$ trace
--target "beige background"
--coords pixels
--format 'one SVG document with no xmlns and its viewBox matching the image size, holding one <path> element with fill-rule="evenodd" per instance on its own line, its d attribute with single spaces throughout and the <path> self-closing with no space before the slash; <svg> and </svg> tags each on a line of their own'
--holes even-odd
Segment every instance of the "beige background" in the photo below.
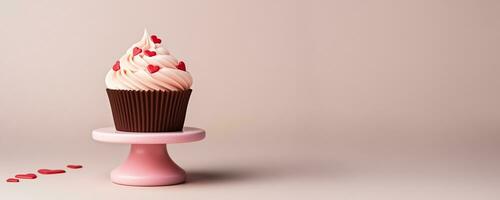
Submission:
<svg viewBox="0 0 500 200">
<path fill-rule="evenodd" d="M 0 171 L 0 178 L 5 179 L 14 174 L 42 168 L 58 168 L 70 163 L 84 164 L 84 169 L 16 184 L 0 183 L 0 198 L 27 199 L 71 198 L 76 199 L 144 198 L 151 199 L 303 199 L 309 197 L 316 199 L 499 199 L 500 153 L 500 1 L 445 1 L 347 1 L 134 1 L 0 1 L 0 8 Z M 186 61 L 188 69 L 194 76 L 194 91 L 188 111 L 187 125 L 205 128 L 209 134 L 205 141 L 171 146 L 170 151 L 175 160 L 189 172 L 188 184 L 155 188 L 134 188 L 115 185 L 108 181 L 108 172 L 122 161 L 129 146 L 98 143 L 90 140 L 91 129 L 112 125 L 109 107 L 105 93 L 104 76 L 114 62 L 130 45 L 139 40 L 145 27 L 163 38 L 164 44 L 178 57 Z"/>
</svg>

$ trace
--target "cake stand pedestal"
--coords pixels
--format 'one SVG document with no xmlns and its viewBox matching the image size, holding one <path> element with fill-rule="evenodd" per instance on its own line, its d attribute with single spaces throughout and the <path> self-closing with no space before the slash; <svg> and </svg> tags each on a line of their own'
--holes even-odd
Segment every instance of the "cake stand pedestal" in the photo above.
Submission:
<svg viewBox="0 0 500 200">
<path fill-rule="evenodd" d="M 185 171 L 174 162 L 169 156 L 166 148 L 166 144 L 180 143 L 184 143 L 202 140 L 205 136 L 205 130 L 191 127 L 184 127 L 183 131 L 176 132 L 154 133 L 149 133 L 127 132 L 116 131 L 114 127 L 107 127 L 93 130 L 92 135 L 93 139 L 97 141 L 113 143 L 120 143 L 131 144 L 131 150 L 125 162 L 113 170 L 110 175 L 111 181 L 117 184 L 133 186 L 158 186 L 178 184 L 184 182 L 186 177 Z"/>
</svg>

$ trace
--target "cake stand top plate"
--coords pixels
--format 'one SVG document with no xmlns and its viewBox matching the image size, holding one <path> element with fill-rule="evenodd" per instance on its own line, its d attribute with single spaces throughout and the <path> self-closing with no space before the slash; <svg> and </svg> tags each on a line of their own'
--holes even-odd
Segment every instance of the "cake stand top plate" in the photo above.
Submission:
<svg viewBox="0 0 500 200">
<path fill-rule="evenodd" d="M 182 131 L 174 132 L 126 132 L 118 131 L 113 127 L 107 127 L 103 128 L 99 128 L 92 131 L 92 136 L 94 140 L 104 142 L 114 143 L 137 144 L 161 144 L 184 143 L 191 142 L 201 140 L 205 137 L 205 130 L 199 128 L 191 127 L 184 127 Z"/>
</svg>

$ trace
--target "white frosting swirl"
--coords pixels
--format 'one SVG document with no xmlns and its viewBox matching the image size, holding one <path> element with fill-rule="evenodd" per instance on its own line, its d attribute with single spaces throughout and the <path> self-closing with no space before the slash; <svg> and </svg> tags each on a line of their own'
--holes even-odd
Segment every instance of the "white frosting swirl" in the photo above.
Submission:
<svg viewBox="0 0 500 200">
<path fill-rule="evenodd" d="M 192 82 L 192 78 L 189 72 L 176 68 L 179 66 L 179 62 L 175 57 L 171 55 L 169 51 L 161 46 L 161 44 L 155 44 L 146 30 L 145 31 L 142 39 L 127 50 L 126 54 L 119 59 L 119 65 L 112 68 L 107 74 L 105 80 L 107 88 L 111 89 L 130 90 L 151 90 L 174 91 L 190 89 Z M 156 52 L 156 55 L 150 57 L 144 53 L 147 50 Z M 141 48 L 141 53 L 134 55 L 134 48 Z M 149 70 L 147 66 L 151 67 Z"/>
</svg>

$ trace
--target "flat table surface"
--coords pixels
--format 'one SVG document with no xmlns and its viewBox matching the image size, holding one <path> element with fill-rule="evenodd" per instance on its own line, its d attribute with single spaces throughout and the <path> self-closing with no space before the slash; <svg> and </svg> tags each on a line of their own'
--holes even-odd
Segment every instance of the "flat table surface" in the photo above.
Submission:
<svg viewBox="0 0 500 200">
<path fill-rule="evenodd" d="M 355 144 L 332 137 L 311 141 L 311 136 L 300 138 L 291 138 L 284 134 L 271 134 L 235 133 L 210 130 L 210 137 L 198 142 L 168 145 L 169 154 L 176 163 L 183 167 L 187 173 L 187 183 L 178 185 L 159 187 L 133 187 L 117 185 L 110 182 L 109 172 L 123 162 L 130 150 L 129 145 L 98 142 L 91 139 L 89 130 L 57 136 L 66 138 L 66 142 L 25 138 L 23 142 L 12 144 L 6 141 L 1 147 L 0 156 L 2 160 L 0 166 L 0 199 L 30 200 L 57 199 L 86 200 L 106 200 L 115 199 L 136 200 L 140 199 L 157 200 L 173 199 L 177 200 L 214 199 L 255 200 L 277 200 L 281 199 L 292 200 L 316 199 L 367 200 L 389 199 L 422 200 L 426 199 L 455 200 L 468 199 L 497 200 L 500 195 L 500 161 L 494 153 L 487 155 L 444 150 L 432 149 L 432 156 L 426 154 L 428 148 L 422 147 L 411 152 L 397 151 L 397 144 L 381 146 L 374 146 Z M 53 175 L 40 175 L 36 180 L 23 180 L 18 183 L 6 183 L 5 179 L 18 173 L 36 172 L 40 168 L 64 168 L 68 173 Z M 64 167 L 68 164 L 83 164 L 83 169 L 69 169 Z"/>
<path fill-rule="evenodd" d="M 201 140 L 205 137 L 205 130 L 199 128 L 191 127 L 184 127 L 183 131 L 171 132 L 156 133 L 146 132 L 126 132 L 118 131 L 113 127 L 106 127 L 104 128 L 99 128 L 92 131 L 92 138 L 97 141 L 113 143 L 140 144 L 162 144 L 183 143 L 196 141 Z"/>
</svg>

